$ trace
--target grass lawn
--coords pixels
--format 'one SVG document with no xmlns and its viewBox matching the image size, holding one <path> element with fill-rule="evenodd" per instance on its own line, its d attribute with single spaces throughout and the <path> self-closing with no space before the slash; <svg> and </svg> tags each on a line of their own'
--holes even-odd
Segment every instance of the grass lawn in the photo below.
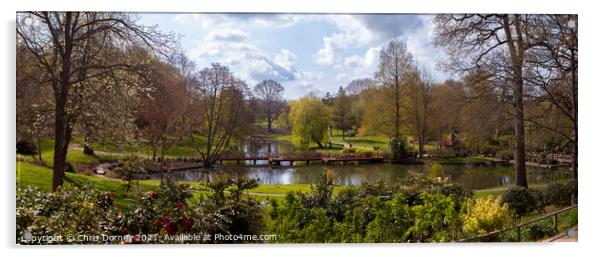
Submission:
<svg viewBox="0 0 602 257">
<path fill-rule="evenodd" d="M 74 164 L 82 164 L 98 162 L 100 158 L 106 158 L 107 156 L 100 155 L 96 157 L 94 156 L 85 155 L 81 149 L 75 149 L 71 147 L 68 149 L 67 162 Z M 48 166 L 53 166 L 54 146 L 54 140 L 50 139 L 42 139 L 40 144 L 42 159 Z M 18 155 L 17 157 L 32 161 L 37 159 L 38 155 L 36 153 L 35 158 L 32 156 Z"/>
<path fill-rule="evenodd" d="M 166 158 L 189 157 L 193 157 L 198 155 L 195 149 L 195 145 L 201 146 L 206 145 L 206 136 L 194 135 L 192 140 L 190 137 L 185 137 L 179 142 L 167 148 L 165 154 Z M 136 142 L 136 143 L 125 145 L 118 145 L 98 143 L 93 143 L 92 146 L 96 151 L 108 152 L 129 153 L 144 157 L 152 157 L 153 152 L 151 147 L 148 143 L 142 142 Z M 157 150 L 157 155 L 160 155 L 160 146 Z"/>
<path fill-rule="evenodd" d="M 291 191 L 295 192 L 297 191 L 307 193 L 311 191 L 311 184 L 261 184 L 256 188 L 249 191 L 253 193 L 266 194 L 274 194 L 283 195 Z M 334 185 L 333 194 L 337 194 L 343 189 L 350 186 Z"/>
<path fill-rule="evenodd" d="M 126 182 L 119 180 L 106 179 L 94 176 L 89 176 L 81 174 L 65 173 L 64 184 L 65 188 L 71 188 L 75 186 L 81 186 L 85 184 L 89 184 L 96 189 L 105 192 L 113 192 L 117 194 L 116 204 L 119 209 L 129 209 L 130 201 L 137 197 L 137 191 L 131 189 L 128 194 L 124 194 Z M 25 188 L 29 186 L 37 188 L 44 191 L 50 192 L 52 187 L 52 170 L 49 168 L 25 162 L 17 162 L 17 186 L 20 188 Z M 140 181 L 132 188 L 140 188 L 145 191 L 152 191 L 157 189 L 159 184 L 158 181 Z"/>
<path fill-rule="evenodd" d="M 500 196 L 503 192 L 509 188 L 511 187 L 509 186 L 498 186 L 500 187 L 496 187 L 487 189 L 478 190 L 474 190 L 474 197 L 477 198 L 481 198 L 490 196 L 496 198 L 494 197 Z M 566 183 L 570 180 L 566 179 L 568 180 L 560 180 L 548 183 L 533 183 L 529 184 L 529 188 L 532 189 L 542 189 L 553 183 Z"/>
</svg>

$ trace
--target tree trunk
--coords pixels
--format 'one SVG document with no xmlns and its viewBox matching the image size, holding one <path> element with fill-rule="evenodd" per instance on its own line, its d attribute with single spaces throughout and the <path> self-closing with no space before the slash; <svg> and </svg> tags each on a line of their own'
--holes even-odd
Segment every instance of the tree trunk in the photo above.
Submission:
<svg viewBox="0 0 602 257">
<path fill-rule="evenodd" d="M 514 126 L 515 134 L 515 162 L 516 184 L 517 186 L 528 187 L 527 176 L 526 178 L 525 151 L 525 141 L 524 118 L 523 95 L 523 69 L 524 45 L 522 38 L 521 26 L 519 17 L 515 15 L 513 18 L 514 23 L 512 23 L 516 33 L 513 33 L 510 28 L 511 24 L 508 15 L 503 15 L 502 18 L 504 30 L 507 42 L 508 49 L 510 53 L 513 77 L 512 81 L 513 85 L 513 105 L 515 113 L 514 116 L 515 122 Z M 515 40 L 517 45 L 515 47 Z"/>
<path fill-rule="evenodd" d="M 574 51 L 571 51 L 571 64 L 572 68 L 571 73 L 572 95 L 573 119 L 574 140 L 573 145 L 573 161 L 572 165 L 573 171 L 573 178 L 577 181 L 578 173 L 578 102 L 577 81 L 576 74 L 577 64 L 575 59 L 575 55 Z"/>
<path fill-rule="evenodd" d="M 519 186 L 524 187 L 528 187 L 526 172 L 525 155 L 525 139 L 524 120 L 523 93 L 523 88 L 522 75 L 520 79 L 515 79 L 514 84 L 514 89 L 513 98 L 515 110 L 515 161 L 516 183 Z"/>
<path fill-rule="evenodd" d="M 53 173 L 52 190 L 53 192 L 57 191 L 59 187 L 63 186 L 63 180 L 66 160 L 67 150 L 64 146 L 68 144 L 66 136 L 66 121 L 64 109 L 64 104 L 59 101 L 56 106 L 55 113 L 56 117 L 55 122 L 55 140 L 54 145 L 53 168 Z"/>
<path fill-rule="evenodd" d="M 424 140 L 422 136 L 420 136 L 418 141 L 419 145 L 419 149 L 418 158 L 422 158 L 424 153 Z"/>
<path fill-rule="evenodd" d="M 41 162 L 42 160 L 42 155 L 41 142 L 40 138 L 37 138 L 38 151 L 38 158 Z"/>
<path fill-rule="evenodd" d="M 55 108 L 55 136 L 52 191 L 54 192 L 63 185 L 63 181 L 68 147 L 71 137 L 71 126 L 67 118 L 66 107 L 68 100 L 71 83 L 70 81 L 71 75 L 71 58 L 73 43 L 73 38 L 71 33 L 72 19 L 72 13 L 68 11 L 65 15 L 64 38 L 64 42 L 62 47 L 64 51 L 62 55 L 60 75 L 60 80 L 53 80 L 53 85 L 56 103 Z"/>
</svg>

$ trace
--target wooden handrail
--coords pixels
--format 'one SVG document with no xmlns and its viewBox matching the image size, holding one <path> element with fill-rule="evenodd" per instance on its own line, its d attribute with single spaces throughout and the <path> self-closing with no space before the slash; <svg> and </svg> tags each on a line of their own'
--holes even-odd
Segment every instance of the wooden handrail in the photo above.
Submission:
<svg viewBox="0 0 602 257">
<path fill-rule="evenodd" d="M 570 206 L 547 214 L 528 221 L 519 224 L 511 227 L 497 230 L 484 234 L 470 237 L 466 237 L 458 240 L 455 242 L 467 242 L 472 241 L 476 239 L 484 238 L 492 236 L 506 232 L 514 229 L 518 229 L 518 242 L 521 238 L 520 233 L 520 228 L 530 224 L 550 217 L 554 216 L 554 223 L 555 229 L 557 226 L 557 215 L 564 212 L 577 208 L 577 204 L 574 205 Z"/>
</svg>

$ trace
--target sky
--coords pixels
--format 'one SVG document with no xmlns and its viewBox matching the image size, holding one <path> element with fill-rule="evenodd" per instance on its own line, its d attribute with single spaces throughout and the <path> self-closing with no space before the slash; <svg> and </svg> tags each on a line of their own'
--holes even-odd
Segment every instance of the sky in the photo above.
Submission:
<svg viewBox="0 0 602 257">
<path fill-rule="evenodd" d="M 181 45 L 186 55 L 196 63 L 198 68 L 209 67 L 211 63 L 218 62 L 231 68 L 235 75 L 247 82 L 248 86 L 252 87 L 263 80 L 270 79 L 277 81 L 285 88 L 284 95 L 285 99 L 294 99 L 312 93 L 322 97 L 326 92 L 335 93 L 340 86 L 346 87 L 350 81 L 361 78 L 372 77 L 377 70 L 380 50 L 391 40 L 395 38 L 405 42 L 418 67 L 429 74 L 434 81 L 445 81 L 450 75 L 437 69 L 437 63 L 444 53 L 432 45 L 433 28 L 430 15 L 387 14 L 284 14 L 262 13 L 214 13 L 210 14 L 188 13 L 142 13 L 140 17 L 140 22 L 147 25 L 157 25 L 160 30 L 180 35 Z"/>
</svg>

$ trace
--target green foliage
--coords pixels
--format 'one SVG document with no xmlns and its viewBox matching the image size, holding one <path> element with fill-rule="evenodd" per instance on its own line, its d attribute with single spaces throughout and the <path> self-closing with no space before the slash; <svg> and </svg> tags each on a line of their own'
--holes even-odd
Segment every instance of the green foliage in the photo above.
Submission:
<svg viewBox="0 0 602 257">
<path fill-rule="evenodd" d="M 540 221 L 530 225 L 525 228 L 524 236 L 523 236 L 526 241 L 534 241 L 539 240 L 544 238 L 548 238 L 557 234 L 558 232 L 554 227 L 550 219 L 546 219 L 541 221 Z"/>
<path fill-rule="evenodd" d="M 436 162 L 432 164 L 431 163 L 429 170 L 429 176 L 433 177 L 434 178 L 444 178 L 445 176 L 444 170 L 442 165 Z"/>
<path fill-rule="evenodd" d="M 450 226 L 457 223 L 458 215 L 456 211 L 455 204 L 452 198 L 441 194 L 432 194 L 425 192 L 420 195 L 423 203 L 412 207 L 412 212 L 414 219 L 414 224 L 410 229 L 413 239 L 419 242 L 446 242 L 451 240 Z"/>
<path fill-rule="evenodd" d="M 511 223 L 512 217 L 508 204 L 502 204 L 499 198 L 494 198 L 489 197 L 485 198 L 479 198 L 475 200 L 471 200 L 466 202 L 464 209 L 461 215 L 461 219 L 463 224 L 463 231 L 468 235 L 478 235 L 493 231 L 504 227 Z"/>
<path fill-rule="evenodd" d="M 126 156 L 122 161 L 122 165 L 117 172 L 123 172 L 122 178 L 128 183 L 124 187 L 127 194 L 131 188 L 133 178 L 134 178 L 135 174 L 140 173 L 145 173 L 147 169 L 151 163 L 150 160 L 139 157 L 134 155 Z"/>
<path fill-rule="evenodd" d="M 546 205 L 566 206 L 571 204 L 573 195 L 577 193 L 577 187 L 576 182 L 572 181 L 565 184 L 559 183 L 555 183 L 548 185 L 544 190 L 543 188 L 543 193 L 545 200 Z"/>
<path fill-rule="evenodd" d="M 264 224 L 259 203 L 251 198 L 243 197 L 243 191 L 257 187 L 256 180 L 234 179 L 209 184 L 207 188 L 213 191 L 211 195 L 193 199 L 192 191 L 188 184 L 179 184 L 166 178 L 156 191 L 139 191 L 137 198 L 130 202 L 132 208 L 125 212 L 119 212 L 114 205 L 116 195 L 111 192 L 103 193 L 89 186 L 65 188 L 55 193 L 47 193 L 34 188 L 17 189 L 17 242 L 23 244 L 72 243 L 179 243 L 176 238 L 169 238 L 162 235 L 174 235 L 182 233 L 214 234 L 219 233 L 223 235 L 236 234 L 262 234 Z M 26 233 L 35 236 L 54 234 L 64 236 L 82 234 L 93 236 L 109 235 L 129 236 L 129 239 L 120 239 L 116 241 L 54 242 L 33 242 L 25 240 Z M 138 235 L 156 235 L 155 241 L 143 241 Z M 191 242 L 202 243 L 217 242 L 211 238 L 205 241 L 201 240 Z"/>
<path fill-rule="evenodd" d="M 415 242 L 438 242 L 451 240 L 451 227 L 458 222 L 458 214 L 455 201 L 452 197 L 437 193 L 407 189 L 382 183 L 372 184 L 364 183 L 360 188 L 347 188 L 339 192 L 336 196 L 332 196 L 332 187 L 327 183 L 326 175 L 322 175 L 310 193 L 292 192 L 288 193 L 282 202 L 271 201 L 270 215 L 272 222 L 271 231 L 279 235 L 278 240 L 282 242 Z"/>
<path fill-rule="evenodd" d="M 501 196 L 501 202 L 504 204 L 508 204 L 509 208 L 518 216 L 522 216 L 531 212 L 536 209 L 538 204 L 536 195 L 532 191 L 527 188 L 521 187 L 512 187 L 505 191 Z"/>
<path fill-rule="evenodd" d="M 325 104 L 313 95 L 309 95 L 303 97 L 298 100 L 291 103 L 291 110 L 289 116 L 292 126 L 293 142 L 298 146 L 304 148 L 308 148 L 310 143 L 313 142 L 317 144 L 321 147 L 323 142 L 327 141 L 328 137 L 328 128 L 330 120 L 330 113 Z"/>
<path fill-rule="evenodd" d="M 258 186 L 256 179 L 236 178 L 223 177 L 207 185 L 210 191 L 208 196 L 202 195 L 194 204 L 195 219 L 203 229 L 204 232 L 211 235 L 218 234 L 226 235 L 231 234 L 236 235 L 240 234 L 247 235 L 261 234 L 264 229 L 264 225 L 260 203 L 254 199 L 249 197 L 243 197 L 243 193 Z M 243 241 L 226 241 L 230 243 Z"/>
<path fill-rule="evenodd" d="M 379 153 L 377 150 L 365 148 L 343 148 L 345 149 L 341 150 L 341 153 L 346 154 L 352 154 L 357 157 L 379 157 Z"/>
<path fill-rule="evenodd" d="M 113 233 L 117 229 L 114 224 L 117 212 L 113 205 L 115 197 L 113 193 L 105 193 L 92 189 L 87 185 L 80 189 L 64 189 L 55 193 L 46 193 L 34 188 L 17 189 L 16 200 L 16 238 L 18 244 L 51 244 L 62 243 L 49 241 L 33 242 L 29 240 L 27 234 L 32 236 L 61 235 L 64 239 L 71 234 L 94 234 Z"/>
<path fill-rule="evenodd" d="M 473 192 L 460 185 L 456 184 L 451 184 L 453 185 L 446 185 L 441 187 L 437 187 L 434 191 L 434 192 L 439 193 L 443 195 L 452 197 L 453 198 L 456 205 L 457 210 L 460 210 L 459 209 L 464 202 L 470 200 L 474 196 Z"/>
<path fill-rule="evenodd" d="M 411 151 L 405 139 L 406 138 L 392 138 L 389 143 L 390 155 L 391 153 L 390 159 L 393 160 L 400 160 L 409 157 L 411 157 Z"/>
</svg>

